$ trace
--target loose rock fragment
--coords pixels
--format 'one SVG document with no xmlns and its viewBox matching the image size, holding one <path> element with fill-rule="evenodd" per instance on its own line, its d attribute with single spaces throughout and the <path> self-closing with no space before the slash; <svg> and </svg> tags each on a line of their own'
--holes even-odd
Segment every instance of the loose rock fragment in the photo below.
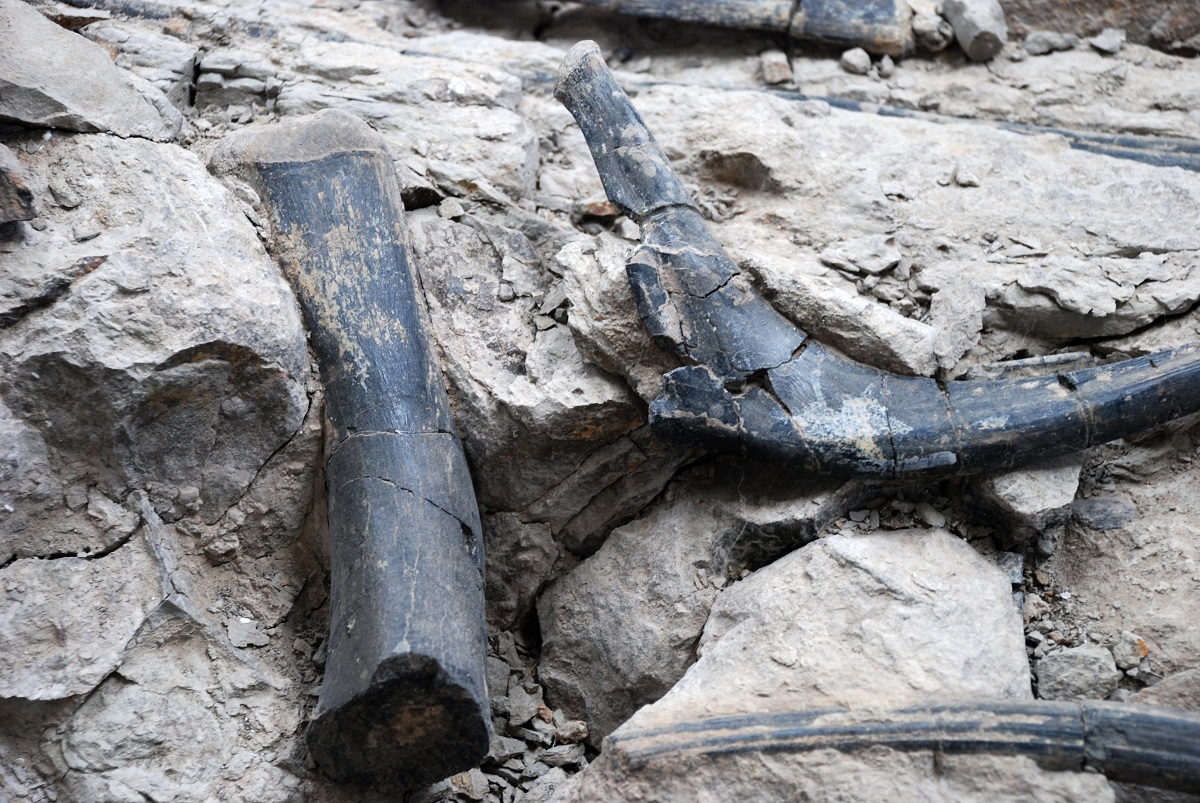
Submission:
<svg viewBox="0 0 1200 803">
<path fill-rule="evenodd" d="M 785 53 L 780 50 L 767 50 L 760 55 L 760 65 L 764 82 L 770 85 L 776 85 L 791 82 L 793 78 L 792 68 Z"/>
<path fill-rule="evenodd" d="M 1024 48 L 1030 55 L 1037 56 L 1044 55 L 1054 52 L 1074 49 L 1080 42 L 1080 38 L 1073 34 L 1040 30 L 1029 32 L 1024 41 Z"/>
<path fill-rule="evenodd" d="M 1118 668 L 1125 670 L 1134 669 L 1149 654 L 1149 650 L 1144 640 L 1133 632 L 1126 630 L 1120 633 L 1117 640 L 1112 649 L 1114 660 Z"/>
<path fill-rule="evenodd" d="M 1088 42 L 1093 48 L 1102 53 L 1113 55 L 1117 54 L 1121 49 L 1125 42 L 1126 34 L 1123 29 L 1113 28 L 1105 28 L 1101 33 L 1089 39 Z"/>
<path fill-rule="evenodd" d="M 1094 644 L 1085 644 L 1079 647 L 1067 648 L 1050 654 L 1037 662 L 1036 671 L 1039 698 L 1051 700 L 1103 699 L 1116 689 L 1121 676 L 1113 659 L 1113 655 L 1107 648 Z"/>
<path fill-rule="evenodd" d="M 270 641 L 269 637 L 262 632 L 260 622 L 244 617 L 240 617 L 228 622 L 227 626 L 230 642 L 236 647 L 242 648 L 249 647 L 260 647 L 268 645 Z"/>
<path fill-rule="evenodd" d="M 912 23 L 913 33 L 917 47 L 921 50 L 929 52 L 939 52 L 945 49 L 954 39 L 954 29 L 950 22 L 936 11 L 936 3 L 909 3 L 915 6 Z"/>
<path fill-rule="evenodd" d="M 902 255 L 896 244 L 894 237 L 880 234 L 866 236 L 844 241 L 828 247 L 821 252 L 820 258 L 822 263 L 849 273 L 875 275 L 880 274 L 894 267 L 900 262 Z"/>
<path fill-rule="evenodd" d="M 844 52 L 841 56 L 840 63 L 843 69 L 852 74 L 859 75 L 866 75 L 871 67 L 870 55 L 863 48 L 854 48 Z"/>
<path fill-rule="evenodd" d="M 953 28 L 955 37 L 968 57 L 977 62 L 988 61 L 998 54 L 1007 39 L 1008 31 L 1003 8 L 997 0 L 944 0 L 943 13 Z"/>
<path fill-rule="evenodd" d="M 981 504 L 1004 518 L 1008 528 L 1001 531 L 1003 545 L 1008 546 L 1023 540 L 1036 537 L 1052 530 L 1061 530 L 1070 518 L 1078 487 L 1083 463 L 1081 456 L 1068 455 L 999 474 L 983 475 L 972 481 L 972 488 Z"/>
</svg>

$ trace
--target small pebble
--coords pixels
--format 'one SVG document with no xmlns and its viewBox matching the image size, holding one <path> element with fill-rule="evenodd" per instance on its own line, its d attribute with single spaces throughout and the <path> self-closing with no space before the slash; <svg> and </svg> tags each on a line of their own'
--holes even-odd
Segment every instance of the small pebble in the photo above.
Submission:
<svg viewBox="0 0 1200 803">
<path fill-rule="evenodd" d="M 1024 48 L 1029 55 L 1037 56 L 1046 55 L 1052 52 L 1070 50 L 1077 46 L 1081 40 L 1074 34 L 1045 31 L 1032 31 L 1025 37 Z"/>
<path fill-rule="evenodd" d="M 460 218 L 467 212 L 458 198 L 448 197 L 439 204 L 438 211 L 440 217 L 453 220 Z"/>
<path fill-rule="evenodd" d="M 892 58 L 888 55 L 884 55 L 877 64 L 877 72 L 880 77 L 885 79 L 890 77 L 894 74 L 896 65 Z"/>
<path fill-rule="evenodd" d="M 88 220 L 74 226 L 72 230 L 72 236 L 75 242 L 85 242 L 96 238 L 102 233 L 102 229 L 98 223 L 94 218 L 89 218 Z"/>
<path fill-rule="evenodd" d="M 1126 34 L 1123 29 L 1111 28 L 1106 28 L 1098 35 L 1088 40 L 1090 46 L 1102 53 L 1113 55 L 1117 54 L 1121 49 L 1126 39 Z"/>
<path fill-rule="evenodd" d="M 957 185 L 961 187 L 977 187 L 981 184 L 975 173 L 959 168 L 955 171 L 954 180 Z"/>
<path fill-rule="evenodd" d="M 916 515 L 929 526 L 936 528 L 944 527 L 946 523 L 946 519 L 943 514 L 927 503 L 918 503 L 915 509 Z"/>
<path fill-rule="evenodd" d="M 861 75 L 866 75 L 870 69 L 871 63 L 869 54 L 863 48 L 854 48 L 844 52 L 841 56 L 840 63 L 844 70 L 852 74 Z"/>
<path fill-rule="evenodd" d="M 791 82 L 793 78 L 793 72 L 787 56 L 783 51 L 775 49 L 763 52 L 760 56 L 760 64 L 764 82 L 769 85 L 777 85 Z"/>
<path fill-rule="evenodd" d="M 561 744 L 572 744 L 580 742 L 587 738 L 589 731 L 586 722 L 579 720 L 570 720 L 564 722 L 557 727 L 554 734 L 555 740 Z"/>
</svg>

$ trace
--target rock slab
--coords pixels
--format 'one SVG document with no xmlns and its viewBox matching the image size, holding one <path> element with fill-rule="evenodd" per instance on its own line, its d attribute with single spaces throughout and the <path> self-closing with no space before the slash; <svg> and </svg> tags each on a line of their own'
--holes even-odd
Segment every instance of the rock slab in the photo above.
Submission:
<svg viewBox="0 0 1200 803">
<path fill-rule="evenodd" d="M 843 708 L 885 703 L 892 706 L 975 698 L 1022 700 L 1031 697 L 1021 618 L 1012 604 L 1008 578 L 960 539 L 944 531 L 909 530 L 858 536 L 837 535 L 823 538 L 767 566 L 724 592 L 713 606 L 699 644 L 700 659 L 661 701 L 639 712 L 627 726 L 645 728 L 680 719 L 762 711 Z"/>
<path fill-rule="evenodd" d="M 22 0 L 0 0 L 0 118 L 35 127 L 61 128 L 79 132 L 108 132 L 124 137 L 136 136 L 159 141 L 174 140 L 182 125 L 182 116 L 158 89 L 114 65 L 102 47 L 51 22 Z"/>
</svg>

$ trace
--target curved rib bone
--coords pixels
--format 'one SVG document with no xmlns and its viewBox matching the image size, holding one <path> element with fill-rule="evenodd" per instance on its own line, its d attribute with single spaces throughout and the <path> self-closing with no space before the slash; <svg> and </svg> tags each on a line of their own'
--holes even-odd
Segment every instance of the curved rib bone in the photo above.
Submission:
<svg viewBox="0 0 1200 803">
<path fill-rule="evenodd" d="M 1072 452 L 1134 433 L 1200 410 L 1200 346 L 1191 345 L 1116 364 L 1041 378 L 950 382 L 892 374 L 849 359 L 809 337 L 775 310 L 748 282 L 708 230 L 699 211 L 592 42 L 580 42 L 568 54 L 559 71 L 555 95 L 571 111 L 584 133 L 609 199 L 641 225 L 642 244 L 628 260 L 627 271 L 643 320 L 655 341 L 692 364 L 666 374 L 663 393 L 650 405 L 651 424 L 660 431 L 812 470 L 891 476 L 910 473 L 959 474 L 1005 469 L 1032 460 Z"/>
</svg>

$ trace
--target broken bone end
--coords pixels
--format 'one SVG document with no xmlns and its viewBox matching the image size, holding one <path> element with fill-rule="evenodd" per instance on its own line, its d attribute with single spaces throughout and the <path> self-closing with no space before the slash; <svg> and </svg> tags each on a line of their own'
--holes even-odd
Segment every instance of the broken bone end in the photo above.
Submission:
<svg viewBox="0 0 1200 803">
<path fill-rule="evenodd" d="M 486 717 L 487 702 L 478 700 L 468 687 L 447 678 L 434 659 L 406 654 L 382 665 L 376 675 L 391 676 L 375 682 L 368 690 L 341 705 L 318 713 L 305 738 L 314 760 L 332 779 L 342 782 L 390 782 L 409 787 L 430 783 L 473 767 L 486 755 L 490 741 Z"/>
</svg>

